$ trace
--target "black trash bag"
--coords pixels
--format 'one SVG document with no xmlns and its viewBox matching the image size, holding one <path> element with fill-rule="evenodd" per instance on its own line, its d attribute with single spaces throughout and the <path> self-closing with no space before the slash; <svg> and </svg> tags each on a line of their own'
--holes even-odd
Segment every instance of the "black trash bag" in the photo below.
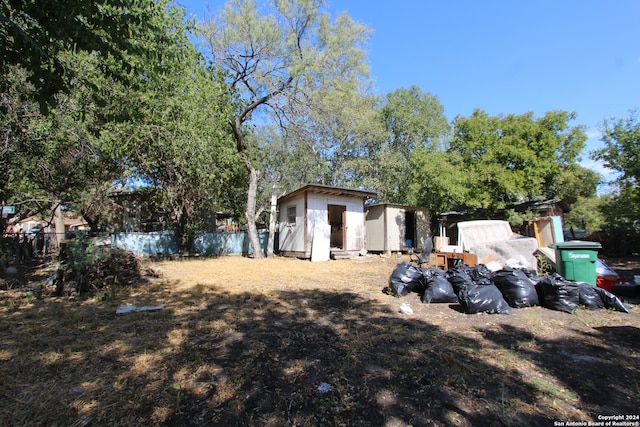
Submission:
<svg viewBox="0 0 640 427">
<path fill-rule="evenodd" d="M 493 282 L 498 288 L 502 294 L 505 300 L 511 307 L 518 308 L 534 306 L 539 304 L 538 295 L 534 283 L 523 269 L 517 269 L 505 268 L 494 273 L 492 278 Z"/>
<path fill-rule="evenodd" d="M 615 295 L 608 291 L 604 289 L 599 287 L 594 287 L 595 291 L 599 294 L 605 308 L 610 309 L 614 309 L 621 312 L 629 313 L 627 306 Z"/>
<path fill-rule="evenodd" d="M 389 280 L 389 285 L 395 296 L 404 296 L 412 291 L 417 290 L 424 289 L 425 283 L 425 277 L 422 270 L 425 270 L 413 266 L 406 262 L 399 263 L 392 273 Z"/>
<path fill-rule="evenodd" d="M 579 303 L 579 287 L 577 283 L 572 281 L 568 281 L 558 274 L 554 273 L 541 279 L 536 285 L 540 304 L 549 309 L 571 313 L 575 312 Z"/>
<path fill-rule="evenodd" d="M 486 313 L 511 314 L 510 307 L 504 299 L 499 289 L 494 284 L 486 285 L 480 285 L 472 284 L 461 288 L 458 297 L 461 306 L 465 313 L 472 314 L 484 312 Z"/>
<path fill-rule="evenodd" d="M 446 277 L 451 284 L 456 295 L 459 296 L 459 291 L 467 286 L 475 284 L 471 275 L 471 269 L 468 265 L 464 264 L 456 268 L 451 269 L 446 272 Z"/>
<path fill-rule="evenodd" d="M 484 264 L 479 264 L 471 268 L 470 274 L 471 278 L 475 284 L 480 285 L 493 285 L 492 278 L 494 273 Z"/>
<path fill-rule="evenodd" d="M 586 307 L 591 310 L 598 310 L 604 308 L 604 303 L 600 295 L 597 291 L 595 287 L 585 282 L 578 282 L 579 292 L 579 304 Z"/>
<path fill-rule="evenodd" d="M 448 281 L 446 272 L 439 269 L 428 269 L 425 275 L 426 281 L 426 288 L 421 298 L 422 303 L 457 303 L 458 299 L 453 289 L 452 284 Z"/>
</svg>

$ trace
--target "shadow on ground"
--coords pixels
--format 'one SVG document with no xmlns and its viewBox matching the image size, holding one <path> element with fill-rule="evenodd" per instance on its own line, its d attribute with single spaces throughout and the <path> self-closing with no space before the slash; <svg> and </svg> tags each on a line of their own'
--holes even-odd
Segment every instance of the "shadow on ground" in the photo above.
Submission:
<svg viewBox="0 0 640 427">
<path fill-rule="evenodd" d="M 170 295 L 173 302 L 163 310 L 116 316 L 113 304 L 48 302 L 5 315 L 5 327 L 0 333 L 0 373 L 5 380 L 0 402 L 0 424 L 85 425 L 247 426 L 318 425 L 372 426 L 405 425 L 421 426 L 444 425 L 468 426 L 547 425 L 554 420 L 595 421 L 598 414 L 635 414 L 640 393 L 639 357 L 637 351 L 640 333 L 636 327 L 596 327 L 589 333 L 578 332 L 561 339 L 542 339 L 534 331 L 507 325 L 494 325 L 476 329 L 477 335 L 448 332 L 430 322 L 401 316 L 392 306 L 348 292 L 300 291 L 275 291 L 267 295 L 227 294 L 224 289 L 196 287 L 191 292 Z M 47 391 L 46 398 L 33 397 L 37 389 Z"/>
</svg>

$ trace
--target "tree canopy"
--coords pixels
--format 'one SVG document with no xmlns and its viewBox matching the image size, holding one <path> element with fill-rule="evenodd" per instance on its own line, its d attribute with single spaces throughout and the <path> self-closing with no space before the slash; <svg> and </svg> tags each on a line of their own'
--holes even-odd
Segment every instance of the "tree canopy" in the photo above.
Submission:
<svg viewBox="0 0 640 427">
<path fill-rule="evenodd" d="M 602 122 L 602 140 L 605 144 L 604 148 L 591 152 L 592 158 L 603 162 L 604 166 L 619 173 L 615 182 L 617 190 L 605 196 L 601 207 L 601 212 L 604 217 L 605 231 L 614 243 L 612 246 L 626 255 L 640 250 L 640 224 L 638 220 L 640 216 L 640 123 L 637 110 L 632 110 L 626 118 L 611 118 Z"/>
<path fill-rule="evenodd" d="M 469 117 L 456 116 L 452 138 L 445 152 L 431 158 L 426 151 L 416 150 L 412 159 L 414 166 L 411 200 L 418 203 L 429 203 L 430 198 L 438 201 L 437 206 L 444 208 L 462 204 L 466 206 L 491 210 L 504 208 L 508 203 L 554 197 L 562 192 L 564 187 L 559 179 L 568 167 L 576 171 L 580 170 L 576 164 L 586 139 L 582 126 L 570 127 L 568 121 L 575 119 L 575 114 L 559 111 L 546 113 L 542 118 L 535 118 L 532 113 L 520 115 L 492 116 L 481 110 L 477 110 Z M 586 185 L 587 189 L 596 192 L 591 179 Z M 427 168 L 436 168 L 443 172 L 442 176 Z"/>
<path fill-rule="evenodd" d="M 627 118 L 612 118 L 603 122 L 602 127 L 602 140 L 605 144 L 604 148 L 595 151 L 591 154 L 593 159 L 602 161 L 605 167 L 611 169 L 620 173 L 619 182 L 636 188 L 640 188 L 640 122 L 637 110 L 632 110 Z"/>
<path fill-rule="evenodd" d="M 184 10 L 164 2 L 112 2 L 100 2 L 95 9 L 82 9 L 77 12 L 96 13 L 87 19 L 93 35 L 113 31 L 107 39 L 90 44 L 91 34 L 75 49 L 74 38 L 87 29 L 71 30 L 73 21 L 59 23 L 63 27 L 69 24 L 69 34 L 54 26 L 58 4 L 52 6 L 52 13 L 47 15 L 36 9 L 32 25 L 37 27 L 36 35 L 22 34 L 29 39 L 47 41 L 40 33 L 59 34 L 60 40 L 39 53 L 50 59 L 43 71 L 58 74 L 59 81 L 39 87 L 30 81 L 44 69 L 29 59 L 5 66 L 0 111 L 4 146 L 0 164 L 7 179 L 0 189 L 1 201 L 28 207 L 27 213 L 45 212 L 56 204 L 63 204 L 83 214 L 90 224 L 97 226 L 110 211 L 109 192 L 119 185 L 151 186 L 156 191 L 159 213 L 184 238 L 201 226 L 202 211 L 231 210 L 238 205 L 233 188 L 243 187 L 245 175 L 239 174 L 230 132 L 225 123 L 233 104 L 232 96 L 218 71 L 209 67 L 189 39 L 190 23 L 185 20 Z M 43 92 L 57 91 L 46 103 L 46 108 L 41 108 Z M 108 67 L 122 66 L 125 59 L 131 63 L 120 71 Z M 25 4 L 21 16 L 31 11 L 30 4 Z M 20 4 L 5 6 L 15 13 Z M 65 65 L 63 69 L 53 67 L 57 61 Z M 118 58 L 112 50 L 123 49 Z M 126 29 L 126 38 L 117 33 Z M 146 24 L 135 22 L 149 18 Z"/>
<path fill-rule="evenodd" d="M 69 0 L 39 1 L 5 0 L 0 5 L 0 56 L 4 60 L 0 64 L 0 73 L 4 75 L 10 66 L 18 66 L 28 71 L 28 80 L 33 86 L 33 92 L 42 108 L 54 101 L 54 95 L 69 88 L 69 82 L 75 77 L 75 69 L 72 58 L 65 53 L 84 51 L 98 56 L 100 71 L 123 82 L 141 70 L 140 58 L 158 55 L 153 47 L 165 37 L 163 18 L 167 1 L 143 0 L 105 0 L 83 1 Z"/>
</svg>

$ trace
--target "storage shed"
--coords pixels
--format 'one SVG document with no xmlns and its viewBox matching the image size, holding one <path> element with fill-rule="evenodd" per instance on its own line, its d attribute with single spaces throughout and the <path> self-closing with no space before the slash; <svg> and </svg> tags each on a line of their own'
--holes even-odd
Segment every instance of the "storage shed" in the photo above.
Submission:
<svg viewBox="0 0 640 427">
<path fill-rule="evenodd" d="M 376 252 L 386 252 L 407 251 L 421 248 L 426 237 L 431 237 L 430 224 L 430 212 L 428 208 L 407 206 L 394 204 L 376 204 L 366 207 L 366 233 L 367 237 L 366 250 Z"/>
<path fill-rule="evenodd" d="M 365 246 L 365 201 L 377 195 L 373 192 L 321 185 L 307 185 L 283 196 L 278 199 L 279 215 L 279 250 L 282 255 L 308 259 L 317 261 L 357 256 Z"/>
</svg>

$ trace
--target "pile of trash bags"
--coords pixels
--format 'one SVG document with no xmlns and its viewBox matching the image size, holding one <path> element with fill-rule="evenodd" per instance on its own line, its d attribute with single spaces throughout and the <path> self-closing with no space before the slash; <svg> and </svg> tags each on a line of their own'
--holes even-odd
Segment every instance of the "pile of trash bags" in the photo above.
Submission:
<svg viewBox="0 0 640 427">
<path fill-rule="evenodd" d="M 426 268 L 416 267 L 406 262 L 401 262 L 393 271 L 389 280 L 389 287 L 393 295 L 400 297 L 415 291 L 420 294 L 422 303 L 458 303 L 466 314 L 487 313 L 510 314 L 512 308 L 530 307 L 539 305 L 553 310 L 574 313 L 580 305 L 593 310 L 607 308 L 628 313 L 628 309 L 615 295 L 604 289 L 582 282 L 569 281 L 556 273 L 548 276 L 538 276 L 534 270 L 506 267 L 497 271 L 492 271 L 483 263 L 471 268 L 465 264 L 446 271 L 435 268 Z"/>
</svg>

